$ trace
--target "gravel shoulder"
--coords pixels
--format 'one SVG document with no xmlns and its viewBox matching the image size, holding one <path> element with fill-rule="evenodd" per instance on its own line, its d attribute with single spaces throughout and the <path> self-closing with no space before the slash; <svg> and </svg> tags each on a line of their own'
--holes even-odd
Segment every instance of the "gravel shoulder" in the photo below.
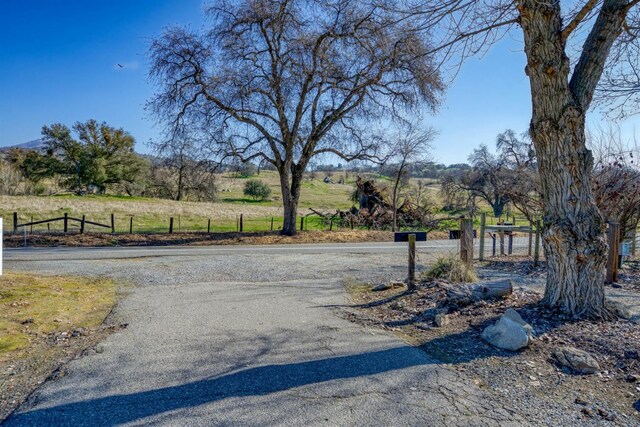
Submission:
<svg viewBox="0 0 640 427">
<path fill-rule="evenodd" d="M 482 263 L 478 271 L 481 280 L 513 280 L 515 290 L 513 295 L 503 300 L 476 302 L 466 306 L 449 303 L 446 290 L 436 282 L 423 282 L 415 292 L 407 293 L 402 286 L 379 292 L 371 292 L 371 284 L 354 283 L 351 287 L 352 305 L 346 317 L 357 323 L 395 332 L 418 346 L 430 356 L 445 363 L 452 369 L 465 374 L 481 388 L 489 391 L 500 400 L 508 403 L 531 422 L 538 425 L 605 425 L 640 426 L 640 330 L 638 312 L 640 306 L 639 273 L 630 269 L 624 270 L 616 287 L 607 287 L 607 297 L 630 306 L 631 319 L 612 322 L 589 322 L 558 318 L 557 313 L 548 313 L 537 305 L 544 289 L 544 267 L 533 268 L 529 259 Z M 535 338 L 526 350 L 515 352 L 496 349 L 481 339 L 482 330 L 497 320 L 508 308 L 514 308 L 533 328 Z M 566 345 L 586 351 L 595 357 L 601 367 L 595 375 L 576 375 L 559 366 L 552 355 L 555 350 Z M 446 321 L 435 322 L 437 313 L 445 314 Z"/>
</svg>

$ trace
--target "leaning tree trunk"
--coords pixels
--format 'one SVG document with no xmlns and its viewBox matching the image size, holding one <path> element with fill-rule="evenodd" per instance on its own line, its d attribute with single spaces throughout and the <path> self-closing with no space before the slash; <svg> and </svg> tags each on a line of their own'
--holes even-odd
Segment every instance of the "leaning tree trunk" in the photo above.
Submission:
<svg viewBox="0 0 640 427">
<path fill-rule="evenodd" d="M 520 9 L 527 61 L 526 71 L 530 80 L 533 109 L 530 132 L 536 151 L 540 175 L 544 209 L 542 237 L 547 263 L 547 281 L 543 303 L 577 317 L 602 318 L 609 316 L 604 297 L 604 273 L 607 251 L 603 219 L 595 204 L 590 183 L 590 175 L 593 165 L 592 155 L 585 145 L 585 110 L 572 92 L 569 82 L 569 61 L 565 53 L 565 43 L 561 36 L 562 28 L 559 3 L 524 0 Z"/>
</svg>

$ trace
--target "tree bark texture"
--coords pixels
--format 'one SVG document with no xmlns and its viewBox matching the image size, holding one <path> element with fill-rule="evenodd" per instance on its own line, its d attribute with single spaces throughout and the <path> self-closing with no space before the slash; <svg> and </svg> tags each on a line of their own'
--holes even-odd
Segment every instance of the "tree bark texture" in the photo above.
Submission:
<svg viewBox="0 0 640 427">
<path fill-rule="evenodd" d="M 283 214 L 284 216 L 282 234 L 289 236 L 294 236 L 297 232 L 296 228 L 297 214 L 300 193 L 303 175 L 301 171 L 294 170 L 293 174 L 288 169 L 279 171 L 283 201 Z"/>
<path fill-rule="evenodd" d="M 570 65 L 566 55 L 559 1 L 541 2 L 537 0 L 524 0 L 519 3 L 520 21 L 523 30 L 527 60 L 526 72 L 530 81 L 533 109 L 530 133 L 535 146 L 541 180 L 544 208 L 542 237 L 547 263 L 547 281 L 543 303 L 581 318 L 603 318 L 610 317 L 605 305 L 604 285 L 607 250 L 604 221 L 596 206 L 590 183 L 593 158 L 585 143 L 585 117 L 596 82 L 603 69 L 597 58 L 590 62 L 588 56 L 584 53 L 575 72 L 569 81 Z M 591 48 L 585 44 L 585 53 Z M 575 74 L 582 73 L 582 79 Z M 610 33 L 602 37 L 612 37 Z"/>
</svg>

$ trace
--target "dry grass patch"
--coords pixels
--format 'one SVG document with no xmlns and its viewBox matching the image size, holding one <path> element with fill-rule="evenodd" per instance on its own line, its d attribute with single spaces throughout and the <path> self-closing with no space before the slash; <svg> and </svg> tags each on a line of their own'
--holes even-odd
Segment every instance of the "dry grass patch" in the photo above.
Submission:
<svg viewBox="0 0 640 427">
<path fill-rule="evenodd" d="M 101 279 L 89 279 L 73 277 L 52 277 L 10 273 L 0 277 L 0 304 L 2 308 L 0 315 L 0 363 L 19 358 L 24 356 L 31 343 L 39 337 L 69 329 L 94 327 L 101 324 L 115 303 L 115 286 L 113 282 Z"/>
<path fill-rule="evenodd" d="M 115 328 L 102 325 L 116 302 L 116 286 L 111 280 L 73 277 L 47 276 L 8 273 L 0 278 L 0 421 L 10 414 L 32 391 L 62 365 L 82 351 L 98 342 Z"/>
</svg>

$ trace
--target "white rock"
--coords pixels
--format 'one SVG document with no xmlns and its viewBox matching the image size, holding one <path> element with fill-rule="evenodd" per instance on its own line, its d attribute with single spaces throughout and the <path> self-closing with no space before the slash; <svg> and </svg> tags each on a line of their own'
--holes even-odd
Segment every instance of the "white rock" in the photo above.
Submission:
<svg viewBox="0 0 640 427">
<path fill-rule="evenodd" d="M 435 315 L 435 322 L 436 326 L 441 327 L 448 325 L 450 322 L 449 316 L 443 313 L 440 313 Z"/>
<path fill-rule="evenodd" d="M 516 351 L 521 349 L 527 347 L 532 337 L 532 327 L 524 321 L 516 311 L 512 309 L 508 309 L 495 324 L 487 327 L 482 334 L 482 338 L 490 344 L 498 348 L 512 351 Z"/>
</svg>

